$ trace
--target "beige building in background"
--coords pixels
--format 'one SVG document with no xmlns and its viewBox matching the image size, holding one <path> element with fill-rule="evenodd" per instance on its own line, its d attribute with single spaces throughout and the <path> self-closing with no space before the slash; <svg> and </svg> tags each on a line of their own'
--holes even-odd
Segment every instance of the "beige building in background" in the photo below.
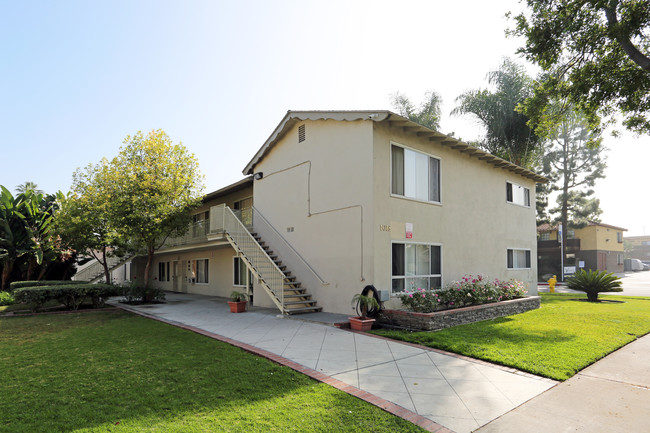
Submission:
<svg viewBox="0 0 650 433">
<path fill-rule="evenodd" d="M 195 223 L 186 237 L 172 240 L 155 255 L 154 271 L 155 283 L 165 290 L 226 296 L 233 290 L 250 291 L 255 306 L 277 307 L 285 313 L 323 310 L 329 312 L 350 313 L 352 296 L 371 284 L 390 298 L 389 304 L 399 304 L 395 295 L 405 289 L 442 287 L 467 274 L 481 274 L 489 278 L 524 280 L 530 294 L 537 294 L 535 203 L 535 185 L 545 178 L 389 111 L 289 111 L 244 169 L 245 179 L 206 196 L 195 214 Z M 134 259 L 132 274 L 141 279 L 143 266 Z"/>
</svg>

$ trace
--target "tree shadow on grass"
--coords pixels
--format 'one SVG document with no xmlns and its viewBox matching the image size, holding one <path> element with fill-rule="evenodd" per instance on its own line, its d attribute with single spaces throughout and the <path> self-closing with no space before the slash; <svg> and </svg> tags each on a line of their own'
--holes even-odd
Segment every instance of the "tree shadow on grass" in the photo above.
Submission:
<svg viewBox="0 0 650 433">
<path fill-rule="evenodd" d="M 341 430 L 354 425 L 361 432 L 364 421 L 382 420 L 388 426 L 385 431 L 410 429 L 409 424 L 363 402 L 317 382 L 290 369 L 213 339 L 158 322 L 120 312 L 58 316 L 13 318 L 14 339 L 37 333 L 39 327 L 47 329 L 46 333 L 19 348 L 0 338 L 0 369 L 3 373 L 3 391 L 0 395 L 1 431 L 21 432 L 116 431 L 265 431 L 264 424 L 279 431 Z M 323 423 L 332 428 L 316 427 Z"/>
</svg>

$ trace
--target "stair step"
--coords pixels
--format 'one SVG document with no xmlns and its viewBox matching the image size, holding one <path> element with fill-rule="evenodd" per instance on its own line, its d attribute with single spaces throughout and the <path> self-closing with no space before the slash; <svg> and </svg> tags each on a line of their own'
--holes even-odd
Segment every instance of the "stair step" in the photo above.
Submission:
<svg viewBox="0 0 650 433">
<path fill-rule="evenodd" d="M 301 283 L 299 282 L 284 282 L 284 290 L 299 290 L 299 289 L 301 285 Z M 300 290 L 304 290 L 305 289 L 300 289 Z"/>
<path fill-rule="evenodd" d="M 296 277 L 294 276 L 290 276 L 290 273 L 285 273 L 285 280 L 294 281 L 296 280 Z"/>
<path fill-rule="evenodd" d="M 291 298 L 303 298 L 308 301 L 312 296 L 311 294 L 304 293 L 302 294 L 284 294 L 284 298 L 286 299 Z"/>
<path fill-rule="evenodd" d="M 285 295 L 285 297 L 288 292 L 295 292 L 306 293 L 306 289 L 304 288 L 285 288 L 283 291 Z"/>
<path fill-rule="evenodd" d="M 322 311 L 322 307 L 319 307 L 316 306 L 312 307 L 304 307 L 293 309 L 285 309 L 286 314 L 301 314 L 305 313 L 318 312 Z"/>
<path fill-rule="evenodd" d="M 316 301 L 310 300 L 300 300 L 298 301 L 285 301 L 284 304 L 285 306 L 290 305 L 294 305 L 307 304 L 313 306 L 316 304 Z"/>
</svg>

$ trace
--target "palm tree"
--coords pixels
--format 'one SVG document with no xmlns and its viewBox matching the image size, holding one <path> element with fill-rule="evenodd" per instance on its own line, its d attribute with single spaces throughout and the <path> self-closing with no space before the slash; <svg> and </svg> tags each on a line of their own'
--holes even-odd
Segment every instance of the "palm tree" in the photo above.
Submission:
<svg viewBox="0 0 650 433">
<path fill-rule="evenodd" d="M 487 76 L 488 81 L 495 89 L 491 91 L 486 89 L 470 90 L 460 95 L 456 100 L 460 105 L 452 111 L 452 115 L 473 114 L 485 128 L 486 132 L 484 137 L 476 144 L 480 147 L 489 152 L 526 168 L 531 168 L 535 161 L 540 148 L 540 141 L 531 128 L 527 125 L 528 117 L 517 111 L 517 106 L 532 94 L 533 82 L 521 66 L 506 58 L 498 70 L 489 72 Z"/>
<path fill-rule="evenodd" d="M 397 92 L 391 95 L 391 103 L 398 113 L 408 119 L 431 129 L 438 130 L 440 126 L 441 111 L 440 107 L 442 100 L 439 94 L 434 91 L 429 91 L 425 93 L 425 99 L 417 109 L 408 97 Z"/>
<path fill-rule="evenodd" d="M 16 190 L 15 188 L 16 193 L 20 194 L 24 194 L 28 191 L 32 191 L 36 195 L 45 193 L 42 190 L 38 189 L 38 185 L 35 183 L 30 181 L 26 181 L 26 182 L 20 185 L 16 186 Z"/>
</svg>

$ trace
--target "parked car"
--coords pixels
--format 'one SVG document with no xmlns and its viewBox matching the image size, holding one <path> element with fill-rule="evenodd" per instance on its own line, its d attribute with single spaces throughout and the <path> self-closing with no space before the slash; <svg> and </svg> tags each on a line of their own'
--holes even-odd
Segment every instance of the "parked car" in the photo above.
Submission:
<svg viewBox="0 0 650 433">
<path fill-rule="evenodd" d="M 650 261 L 642 261 L 643 267 L 643 271 L 650 271 Z"/>
</svg>

